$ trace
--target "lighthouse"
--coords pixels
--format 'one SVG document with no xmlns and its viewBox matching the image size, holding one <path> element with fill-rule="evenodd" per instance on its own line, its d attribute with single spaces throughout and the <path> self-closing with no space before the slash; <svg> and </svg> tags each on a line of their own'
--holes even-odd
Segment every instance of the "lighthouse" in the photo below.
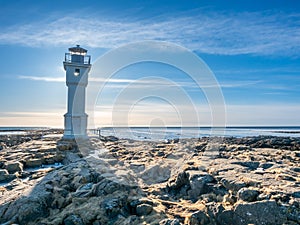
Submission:
<svg viewBox="0 0 300 225">
<path fill-rule="evenodd" d="M 64 132 L 63 139 L 87 138 L 87 118 L 88 116 L 85 112 L 85 99 L 86 89 L 88 82 L 88 74 L 91 68 L 91 64 L 90 63 L 91 57 L 87 54 L 87 50 L 77 45 L 78 46 L 69 48 L 69 52 L 65 54 L 65 61 L 63 62 L 64 68 L 66 72 L 66 84 L 68 89 L 67 98 L 67 112 L 64 116 Z"/>
</svg>

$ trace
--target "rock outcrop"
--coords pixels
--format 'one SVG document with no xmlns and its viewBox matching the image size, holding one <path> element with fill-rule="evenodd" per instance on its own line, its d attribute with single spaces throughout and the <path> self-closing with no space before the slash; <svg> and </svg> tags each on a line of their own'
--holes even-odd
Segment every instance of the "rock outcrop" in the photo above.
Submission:
<svg viewBox="0 0 300 225">
<path fill-rule="evenodd" d="M 299 186 L 300 140 L 295 138 L 254 137 L 244 138 L 225 138 L 218 144 L 207 138 L 195 139 L 186 139 L 164 142 L 153 142 L 125 140 L 110 137 L 100 139 L 93 138 L 78 144 L 70 142 L 61 141 L 57 138 L 51 138 L 32 140 L 4 148 L 0 152 L 0 182 L 6 182 L 1 187 L 0 223 L 9 224 L 48 224 L 52 225 L 71 224 L 146 224 L 177 225 L 184 224 L 195 225 L 199 224 L 216 225 L 243 225 L 254 224 L 291 225 L 300 223 L 300 191 Z M 206 149 L 212 149 L 213 145 L 214 154 L 205 154 Z"/>
</svg>

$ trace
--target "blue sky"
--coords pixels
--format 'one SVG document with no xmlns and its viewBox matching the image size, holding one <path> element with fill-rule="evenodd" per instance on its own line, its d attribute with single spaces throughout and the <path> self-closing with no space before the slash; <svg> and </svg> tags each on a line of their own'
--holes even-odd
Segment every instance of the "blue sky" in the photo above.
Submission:
<svg viewBox="0 0 300 225">
<path fill-rule="evenodd" d="M 222 89 L 227 111 L 227 125 L 300 125 L 300 4 L 296 1 L 241 1 L 214 1 L 195 1 L 1 1 L 0 28 L 1 91 L 0 106 L 0 126 L 44 126 L 63 127 L 63 115 L 66 111 L 66 88 L 64 80 L 65 73 L 62 66 L 64 55 L 68 48 L 79 44 L 87 49 L 92 58 L 92 64 L 105 53 L 120 46 L 133 42 L 147 40 L 155 40 L 171 42 L 182 46 L 192 51 L 205 61 L 214 74 Z M 167 82 L 165 88 L 173 82 L 180 87 L 191 100 L 195 109 L 179 99 L 175 105 L 159 97 L 164 88 L 157 91 L 154 96 L 133 103 L 129 96 L 123 104 L 132 106 L 127 118 L 131 125 L 148 125 L 160 120 L 159 125 L 211 125 L 211 112 L 202 90 L 195 86 L 190 78 L 178 69 L 156 63 L 141 63 L 124 69 L 115 74 L 99 95 L 97 103 L 97 125 L 112 125 L 113 109 L 117 99 L 128 85 L 135 81 L 136 96 L 142 89 L 155 87 L 156 83 L 136 82 L 140 79 L 152 77 L 164 78 Z M 180 115 L 176 113 L 175 106 L 181 106 L 188 114 Z M 200 119 L 196 122 L 187 112 L 195 111 Z M 183 116 L 190 118 L 183 124 L 179 123 Z"/>
</svg>

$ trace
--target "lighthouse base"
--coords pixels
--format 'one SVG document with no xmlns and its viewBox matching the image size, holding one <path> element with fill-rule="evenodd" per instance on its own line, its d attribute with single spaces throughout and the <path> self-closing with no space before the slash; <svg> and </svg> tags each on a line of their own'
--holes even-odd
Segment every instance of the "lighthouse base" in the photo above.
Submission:
<svg viewBox="0 0 300 225">
<path fill-rule="evenodd" d="M 65 127 L 64 132 L 63 139 L 72 140 L 79 138 L 80 139 L 86 139 L 87 137 L 87 129 L 86 131 L 87 123 L 87 114 L 77 115 L 72 115 L 67 113 L 67 114 L 64 115 L 65 119 Z"/>
</svg>

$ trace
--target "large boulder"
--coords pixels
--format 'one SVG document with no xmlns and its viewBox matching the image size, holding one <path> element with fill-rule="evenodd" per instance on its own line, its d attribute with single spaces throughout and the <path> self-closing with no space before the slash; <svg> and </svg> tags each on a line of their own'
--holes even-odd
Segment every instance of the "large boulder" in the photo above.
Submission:
<svg viewBox="0 0 300 225">
<path fill-rule="evenodd" d="M 237 204 L 233 210 L 226 210 L 222 211 L 222 213 L 217 216 L 217 220 L 219 225 L 246 225 L 250 224 L 265 225 L 281 225 L 285 223 L 287 219 L 285 212 L 279 207 L 275 201 L 261 201 L 259 202 L 247 203 Z"/>
<path fill-rule="evenodd" d="M 0 217 L 0 223 L 6 222 L 8 221 L 12 221 L 15 223 L 22 225 L 35 224 L 35 222 L 38 218 L 45 217 L 49 215 L 49 213 L 48 209 L 52 200 L 52 198 L 51 193 L 43 190 L 38 190 L 42 192 L 36 193 L 35 189 L 33 194 L 27 197 L 23 197 L 14 202 L 13 202 L 7 206 L 1 206 L 0 208 L 0 212 L 2 207 L 6 207 L 6 209 Z"/>
<path fill-rule="evenodd" d="M 282 225 L 287 219 L 287 218 L 285 214 L 275 201 L 260 201 L 262 202 L 247 203 L 239 204 L 235 207 L 234 212 L 232 224 L 239 225 L 253 224 L 272 225 Z"/>
<path fill-rule="evenodd" d="M 41 182 L 36 185 L 28 192 L 25 195 L 21 196 L 14 201 L 6 203 L 7 204 L 0 205 L 0 224 L 4 223 L 11 224 L 28 225 L 37 224 L 37 219 L 48 217 L 50 208 L 53 201 L 53 193 L 46 187 L 50 186 L 45 184 L 50 181 L 54 181 L 57 177 L 57 172 L 54 171 L 44 178 Z M 5 208 L 5 210 L 2 209 Z"/>
</svg>

